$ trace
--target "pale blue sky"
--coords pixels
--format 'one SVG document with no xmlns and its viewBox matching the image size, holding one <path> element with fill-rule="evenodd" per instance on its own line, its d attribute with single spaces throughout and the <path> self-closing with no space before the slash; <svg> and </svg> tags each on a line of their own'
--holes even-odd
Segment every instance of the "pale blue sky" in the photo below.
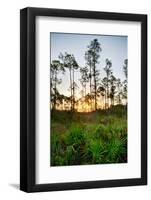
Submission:
<svg viewBox="0 0 151 200">
<path fill-rule="evenodd" d="M 112 65 L 113 73 L 116 77 L 122 79 L 120 80 L 124 80 L 123 65 L 124 61 L 127 57 L 127 36 L 123 36 L 101 35 L 92 35 L 84 34 L 54 33 L 50 33 L 50 55 L 51 61 L 55 59 L 55 60 L 58 59 L 58 55 L 61 53 L 65 53 L 66 52 L 70 54 L 74 54 L 75 57 L 80 67 L 81 66 L 85 66 L 85 61 L 84 56 L 87 49 L 87 47 L 93 39 L 98 39 L 98 40 L 101 45 L 102 51 L 100 54 L 99 62 L 100 62 L 97 66 L 97 68 L 100 72 L 100 78 L 102 79 L 105 75 L 105 73 L 103 69 L 105 66 L 105 62 L 106 58 L 110 59 L 112 61 Z M 63 75 L 60 74 L 59 76 L 62 80 L 62 84 L 58 87 L 60 93 L 67 95 L 70 95 L 69 88 L 69 74 L 67 69 L 67 72 Z M 77 92 L 77 96 L 79 96 L 79 93 L 81 89 L 81 85 L 79 79 L 80 79 L 80 75 L 79 70 L 75 73 L 75 80 L 78 84 L 79 88 Z"/>
</svg>

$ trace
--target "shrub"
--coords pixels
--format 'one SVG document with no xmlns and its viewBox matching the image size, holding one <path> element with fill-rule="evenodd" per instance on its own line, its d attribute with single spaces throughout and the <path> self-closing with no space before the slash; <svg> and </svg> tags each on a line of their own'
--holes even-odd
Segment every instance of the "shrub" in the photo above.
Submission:
<svg viewBox="0 0 151 200">
<path fill-rule="evenodd" d="M 85 114 L 87 113 L 75 113 L 59 111 L 54 111 L 51 129 L 52 133 L 51 138 L 51 165 L 54 166 L 79 165 L 86 164 L 92 164 L 115 163 L 120 163 L 127 162 L 127 124 L 126 113 L 122 106 L 115 106 L 108 110 L 99 110 L 96 112 Z"/>
<path fill-rule="evenodd" d="M 92 164 L 101 163 L 102 161 L 103 156 L 105 148 L 104 150 L 104 146 L 102 142 L 97 140 L 91 140 L 89 145 L 88 148 L 88 152 L 91 156 L 92 160 L 91 161 Z"/>
<path fill-rule="evenodd" d="M 73 145 L 78 146 L 85 143 L 85 135 L 81 127 L 74 125 L 73 124 L 66 136 L 65 141 L 67 145 Z"/>
<path fill-rule="evenodd" d="M 127 151 L 124 144 L 123 145 L 123 141 L 116 138 L 112 139 L 107 145 L 107 158 L 106 156 L 107 162 L 111 163 L 115 163 L 122 162 L 123 157 L 125 156 Z"/>
</svg>

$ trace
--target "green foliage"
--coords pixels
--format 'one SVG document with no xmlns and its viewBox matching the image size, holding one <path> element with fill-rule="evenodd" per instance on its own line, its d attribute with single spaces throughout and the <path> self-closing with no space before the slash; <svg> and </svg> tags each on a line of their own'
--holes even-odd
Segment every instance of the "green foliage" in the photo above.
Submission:
<svg viewBox="0 0 151 200">
<path fill-rule="evenodd" d="M 117 163 L 123 163 L 127 162 L 127 120 L 125 108 L 117 106 L 112 108 L 107 111 L 99 111 L 91 113 L 84 114 L 76 113 L 72 114 L 72 119 L 70 113 L 61 111 L 56 112 L 52 121 L 51 130 L 52 131 L 51 138 L 51 165 L 54 166 L 77 165 L 88 164 L 94 164 Z"/>
<path fill-rule="evenodd" d="M 100 163 L 101 163 L 103 158 L 103 155 L 105 151 L 105 147 L 103 143 L 103 142 L 100 141 L 102 140 L 91 140 L 88 148 L 88 153 L 89 151 L 92 158 L 92 163 L 97 163 L 95 164 Z"/>
<path fill-rule="evenodd" d="M 124 159 L 124 155 L 126 155 L 126 149 L 124 144 L 123 141 L 116 138 L 115 138 L 111 140 L 107 146 L 107 158 L 106 156 L 107 162 L 112 163 L 117 162 L 117 164 L 120 160 Z"/>
<path fill-rule="evenodd" d="M 85 140 L 85 136 L 83 132 L 82 128 L 76 125 L 72 125 L 69 131 L 66 136 L 66 144 L 69 145 L 80 145 L 84 144 Z"/>
</svg>

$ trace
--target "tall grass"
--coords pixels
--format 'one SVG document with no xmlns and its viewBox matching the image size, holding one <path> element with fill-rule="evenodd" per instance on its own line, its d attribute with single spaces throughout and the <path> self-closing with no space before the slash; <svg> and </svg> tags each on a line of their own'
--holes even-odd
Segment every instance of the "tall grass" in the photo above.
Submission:
<svg viewBox="0 0 151 200">
<path fill-rule="evenodd" d="M 97 111 L 94 113 L 83 114 L 75 113 L 72 114 L 63 112 L 61 113 L 57 112 L 52 116 L 51 139 L 51 166 L 79 165 L 86 164 L 95 164 L 118 163 L 123 163 L 127 162 L 127 120 L 125 108 L 121 107 L 117 107 L 111 109 L 107 111 Z"/>
</svg>

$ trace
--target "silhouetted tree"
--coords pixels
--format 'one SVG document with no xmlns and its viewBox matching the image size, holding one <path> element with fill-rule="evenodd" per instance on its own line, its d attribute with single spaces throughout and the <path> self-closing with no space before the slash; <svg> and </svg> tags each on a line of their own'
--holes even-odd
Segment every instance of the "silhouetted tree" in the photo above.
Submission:
<svg viewBox="0 0 151 200">
<path fill-rule="evenodd" d="M 92 53 L 91 49 L 88 49 L 85 53 L 85 57 L 86 63 L 89 68 L 88 79 L 89 77 L 89 89 L 90 101 L 90 106 L 92 111 L 92 55 L 91 57 Z"/>
<path fill-rule="evenodd" d="M 86 53 L 86 58 L 87 62 L 90 66 L 90 81 L 92 81 L 92 75 L 93 77 L 94 83 L 93 87 L 94 99 L 94 106 L 96 111 L 97 109 L 97 87 L 99 79 L 98 76 L 99 78 L 99 72 L 96 67 L 99 62 L 100 53 L 102 50 L 100 46 L 100 44 L 97 39 L 95 39 L 91 41 L 89 46 L 88 47 L 88 51 Z M 91 89 L 90 93 L 92 94 L 92 86 L 91 84 Z"/>
<path fill-rule="evenodd" d="M 128 59 L 125 59 L 124 61 L 123 70 L 127 81 L 128 74 L 127 72 L 128 64 Z"/>
<path fill-rule="evenodd" d="M 63 80 L 59 79 L 58 80 L 58 76 L 59 72 L 65 72 L 65 70 L 63 66 L 60 62 L 59 60 L 53 60 L 51 64 L 50 71 L 50 80 L 51 92 L 51 96 L 52 108 L 55 109 L 56 109 L 57 98 L 59 93 L 57 89 L 57 85 L 62 83 L 60 82 Z"/>
<path fill-rule="evenodd" d="M 84 92 L 84 99 L 86 96 L 87 91 L 86 93 L 86 87 L 89 80 L 88 72 L 88 68 L 86 67 L 82 67 L 84 68 L 80 68 L 81 77 L 80 81 Z"/>
<path fill-rule="evenodd" d="M 104 99 L 105 97 L 105 106 L 104 106 L 106 110 L 107 106 L 107 84 L 108 86 L 107 82 L 108 82 L 106 77 L 104 77 L 102 81 L 103 88 L 105 89 L 104 94 L 105 94 Z"/>
<path fill-rule="evenodd" d="M 117 82 L 117 102 L 118 104 L 122 104 L 122 84 L 120 79 L 118 78 L 116 82 Z"/>
<path fill-rule="evenodd" d="M 70 79 L 70 84 L 71 98 L 70 96 L 71 100 L 71 110 L 74 110 L 75 100 L 75 89 L 77 86 L 77 85 L 74 80 L 74 71 L 79 68 L 79 67 L 75 58 L 73 54 L 68 54 L 66 51 L 64 55 L 61 53 L 60 52 L 59 59 L 62 60 L 63 63 L 62 63 L 64 67 L 69 69 Z"/>
<path fill-rule="evenodd" d="M 116 79 L 114 75 L 112 74 L 110 77 L 110 93 L 111 105 L 114 106 L 114 101 L 116 90 Z"/>
<path fill-rule="evenodd" d="M 112 68 L 111 70 L 112 64 L 111 60 L 107 59 L 106 60 L 106 67 L 105 65 L 104 70 L 106 73 L 106 80 L 105 78 L 106 82 L 106 96 L 108 107 L 109 105 L 109 97 L 110 99 L 109 91 L 109 87 L 110 77 L 112 73 Z"/>
<path fill-rule="evenodd" d="M 91 109 L 87 110 L 88 111 L 92 111 L 91 108 L 91 104 L 92 102 L 91 101 L 92 99 L 90 94 L 88 94 L 90 93 L 86 94 L 85 99 L 85 103 L 89 106 L 87 107 Z"/>
<path fill-rule="evenodd" d="M 105 108 L 105 102 L 106 104 L 105 97 L 105 90 L 104 86 L 100 85 L 97 90 L 97 93 L 101 95 L 99 96 L 103 98 L 101 100 L 99 101 L 102 102 L 102 100 L 103 99 L 104 106 L 102 107 Z"/>
<path fill-rule="evenodd" d="M 127 103 L 127 84 L 128 80 L 127 82 L 128 74 L 128 68 L 127 70 L 128 66 L 128 59 L 125 59 L 124 61 L 123 70 L 125 75 L 125 79 L 123 83 L 123 96 L 126 101 L 126 105 Z"/>
</svg>

